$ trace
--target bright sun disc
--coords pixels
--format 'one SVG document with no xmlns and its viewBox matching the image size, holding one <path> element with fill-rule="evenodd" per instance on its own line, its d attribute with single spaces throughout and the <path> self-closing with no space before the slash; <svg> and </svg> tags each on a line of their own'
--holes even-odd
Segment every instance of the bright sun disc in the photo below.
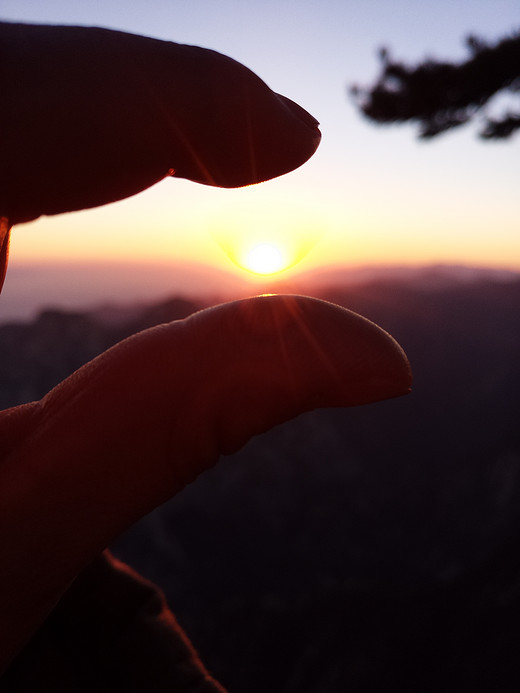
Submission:
<svg viewBox="0 0 520 693">
<path fill-rule="evenodd" d="M 264 243 L 253 246 L 247 253 L 244 260 L 244 266 L 249 270 L 258 274 L 273 274 L 285 268 L 286 263 L 281 252 L 275 245 L 268 243 Z"/>
</svg>

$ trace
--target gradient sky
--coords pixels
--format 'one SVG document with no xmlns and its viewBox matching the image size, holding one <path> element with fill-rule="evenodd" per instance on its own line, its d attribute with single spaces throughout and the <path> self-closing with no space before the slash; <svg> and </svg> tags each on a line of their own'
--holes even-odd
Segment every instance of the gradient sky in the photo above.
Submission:
<svg viewBox="0 0 520 693">
<path fill-rule="evenodd" d="M 325 265 L 459 263 L 520 269 L 520 212 L 518 139 L 503 143 L 482 143 L 473 125 L 430 142 L 417 142 L 413 126 L 377 127 L 362 119 L 349 99 L 346 87 L 354 82 L 370 84 L 378 73 L 377 48 L 385 44 L 395 56 L 412 62 L 427 56 L 460 60 L 465 54 L 463 38 L 470 32 L 492 40 L 520 26 L 519 0 L 439 0 L 431 3 L 408 0 L 266 0 L 131 0 L 47 0 L 4 0 L 0 2 L 0 18 L 12 21 L 97 25 L 215 49 L 245 63 L 275 90 L 298 102 L 320 120 L 323 140 L 318 152 L 304 167 L 280 179 L 242 190 L 218 190 L 175 179 L 166 180 L 135 197 L 99 209 L 47 218 L 14 229 L 12 248 L 12 266 L 35 261 L 62 260 L 197 261 L 238 272 L 220 246 L 226 244 L 239 252 L 238 244 L 276 240 L 291 254 L 309 252 L 299 265 L 303 269 Z"/>
</svg>

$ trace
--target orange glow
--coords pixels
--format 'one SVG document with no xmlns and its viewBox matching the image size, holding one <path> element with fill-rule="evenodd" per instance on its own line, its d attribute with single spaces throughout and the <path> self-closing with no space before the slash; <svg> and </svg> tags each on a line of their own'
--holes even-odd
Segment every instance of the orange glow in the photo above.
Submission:
<svg viewBox="0 0 520 693">
<path fill-rule="evenodd" d="M 303 260 L 315 245 L 315 241 L 298 237 L 288 233 L 286 237 L 282 235 L 279 241 L 269 237 L 255 240 L 227 234 L 225 238 L 219 233 L 220 239 L 214 233 L 213 237 L 227 256 L 238 268 L 257 275 L 271 275 L 280 273 L 292 268 Z"/>
<path fill-rule="evenodd" d="M 323 233 L 323 229 L 305 227 L 304 221 L 297 225 L 296 220 L 280 220 L 263 218 L 253 221 L 241 215 L 234 219 L 230 216 L 229 225 L 224 226 L 224 219 L 211 230 L 209 235 L 231 263 L 225 269 L 239 269 L 254 275 L 269 276 L 285 272 L 293 268 L 312 252 Z"/>
<path fill-rule="evenodd" d="M 408 191 L 405 209 L 396 208 L 395 199 L 384 189 L 372 194 L 358 190 L 346 197 L 331 189 L 324 195 L 295 193 L 282 178 L 261 186 L 235 190 L 214 189 L 169 179 L 132 198 L 99 208 L 40 219 L 13 229 L 11 263 L 55 263 L 98 262 L 199 264 L 227 272 L 235 278 L 257 281 L 264 277 L 291 277 L 298 272 L 334 265 L 347 267 L 400 264 L 467 264 L 520 269 L 520 243 L 514 197 L 504 195 L 500 205 L 491 204 L 474 212 L 466 199 L 461 202 L 473 213 L 466 218 L 458 206 L 458 197 L 443 196 L 442 204 L 431 205 L 421 187 Z M 283 258 L 278 268 L 258 270 L 247 260 L 252 248 L 259 245 L 273 245 Z"/>
</svg>

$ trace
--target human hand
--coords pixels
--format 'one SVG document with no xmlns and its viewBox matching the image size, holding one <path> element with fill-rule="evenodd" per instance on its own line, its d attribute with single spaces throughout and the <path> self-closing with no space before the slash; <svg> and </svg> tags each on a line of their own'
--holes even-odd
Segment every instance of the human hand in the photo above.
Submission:
<svg viewBox="0 0 520 693">
<path fill-rule="evenodd" d="M 44 619 L 77 574 L 127 526 L 175 493 L 223 454 L 239 448 L 251 436 L 313 407 L 361 404 L 407 392 L 411 383 L 407 359 L 393 339 L 361 317 L 315 299 L 277 296 L 251 299 L 209 309 L 181 322 L 164 325 L 132 337 L 85 366 L 41 400 L 0 413 L 0 548 L 9 559 L 0 568 L 1 667 L 5 667 Z M 0 269 L 7 266 L 7 241 L 12 224 L 51 214 L 104 204 L 134 194 L 170 174 L 217 186 L 245 185 L 279 175 L 303 163 L 316 149 L 320 136 L 315 120 L 295 104 L 271 92 L 255 75 L 228 58 L 209 51 L 96 29 L 37 27 L 2 24 L 0 32 L 3 71 L 1 86 L 8 107 L 1 110 L 0 231 Z"/>
<path fill-rule="evenodd" d="M 202 311 L 182 321 L 161 325 L 131 337 L 89 363 L 39 401 L 3 412 L 0 421 L 1 458 L 0 477 L 0 544 L 4 556 L 11 558 L 2 565 L 0 581 L 2 633 L 0 647 L 5 664 L 39 625 L 76 575 L 128 526 L 176 493 L 205 469 L 216 463 L 219 455 L 236 451 L 252 436 L 302 412 L 324 406 L 350 406 L 404 394 L 410 388 L 410 372 L 405 355 L 393 339 L 367 319 L 326 302 L 295 296 L 267 296 L 230 303 Z"/>
<path fill-rule="evenodd" d="M 317 121 L 300 106 L 273 91 L 250 70 L 230 58 L 211 50 L 97 28 L 40 26 L 0 23 L 0 40 L 2 108 L 0 112 L 0 216 L 6 217 L 11 225 L 42 216 L 98 206 L 135 194 L 169 175 L 219 187 L 240 187 L 269 179 L 297 168 L 315 152 L 321 138 Z"/>
</svg>

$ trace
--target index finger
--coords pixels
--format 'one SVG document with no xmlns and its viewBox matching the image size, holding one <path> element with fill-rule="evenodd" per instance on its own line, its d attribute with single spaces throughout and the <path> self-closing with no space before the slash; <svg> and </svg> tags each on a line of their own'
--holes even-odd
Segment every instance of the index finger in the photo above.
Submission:
<svg viewBox="0 0 520 693">
<path fill-rule="evenodd" d="M 93 207 L 128 197 L 171 175 L 210 185 L 235 188 L 273 178 L 300 166 L 315 152 L 321 137 L 316 120 L 294 102 L 275 93 L 250 70 L 230 58 L 210 50 L 92 27 L 46 26 L 0 23 L 1 82 L 2 100 L 0 138 L 2 164 L 0 168 L 0 214 L 14 224 L 46 215 Z"/>
</svg>

